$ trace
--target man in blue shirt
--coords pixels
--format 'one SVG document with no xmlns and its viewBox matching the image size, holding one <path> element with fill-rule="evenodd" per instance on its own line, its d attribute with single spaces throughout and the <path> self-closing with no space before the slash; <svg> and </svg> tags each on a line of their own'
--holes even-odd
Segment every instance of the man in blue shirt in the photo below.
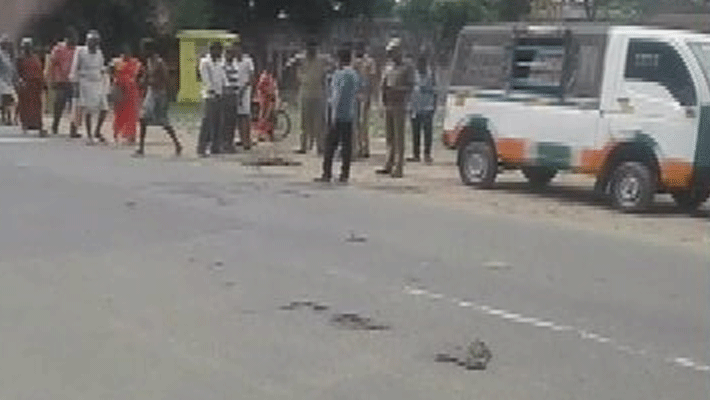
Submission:
<svg viewBox="0 0 710 400">
<path fill-rule="evenodd" d="M 431 149 L 432 149 L 433 123 L 433 117 L 435 113 L 437 100 L 436 91 L 436 83 L 433 71 L 429 68 L 427 59 L 425 55 L 421 55 L 418 59 L 415 77 L 414 89 L 410 100 L 412 112 L 413 157 L 407 160 L 413 162 L 420 162 L 420 148 L 421 132 L 423 129 L 424 137 L 424 159 L 427 164 L 432 164 Z"/>
<path fill-rule="evenodd" d="M 338 51 L 339 69 L 333 73 L 330 90 L 331 118 L 331 125 L 328 130 L 323 166 L 323 175 L 315 180 L 319 182 L 330 182 L 332 178 L 332 166 L 334 154 L 339 143 L 342 147 L 342 157 L 341 174 L 339 179 L 340 183 L 346 183 L 349 178 L 352 149 L 353 122 L 356 115 L 356 96 L 360 88 L 358 75 L 351 65 L 352 54 L 350 49 L 342 49 Z"/>
</svg>

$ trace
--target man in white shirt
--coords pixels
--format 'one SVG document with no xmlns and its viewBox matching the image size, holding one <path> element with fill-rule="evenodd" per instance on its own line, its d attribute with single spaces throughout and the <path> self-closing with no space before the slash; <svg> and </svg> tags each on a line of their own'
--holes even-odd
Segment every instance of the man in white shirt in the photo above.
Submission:
<svg viewBox="0 0 710 400">
<path fill-rule="evenodd" d="M 198 155 L 202 157 L 206 156 L 207 145 L 210 145 L 210 155 L 220 154 L 221 150 L 221 146 L 223 142 L 221 139 L 222 133 L 223 108 L 222 101 L 223 92 L 227 82 L 222 59 L 223 47 L 222 43 L 217 41 L 210 44 L 209 54 L 201 59 L 199 71 L 203 84 L 203 88 L 202 95 L 205 102 L 204 107 L 204 115 L 198 141 L 197 150 Z"/>
<path fill-rule="evenodd" d="M 85 115 L 85 121 L 89 142 L 93 143 L 93 137 L 104 143 L 105 141 L 100 131 L 108 111 L 108 105 L 104 58 L 102 51 L 99 47 L 100 39 L 97 31 L 93 30 L 87 34 L 86 46 L 78 47 L 75 52 L 70 75 L 70 80 L 78 85 L 77 121 L 80 121 L 82 115 Z M 98 120 L 95 131 L 92 136 L 92 114 L 98 114 Z"/>
<path fill-rule="evenodd" d="M 234 49 L 237 62 L 239 89 L 239 96 L 237 110 L 237 119 L 240 138 L 244 150 L 249 150 L 251 146 L 251 133 L 250 135 L 251 119 L 252 87 L 254 79 L 255 69 L 252 59 L 248 54 L 244 54 L 242 48 L 241 44 L 238 40 L 235 44 Z"/>
<path fill-rule="evenodd" d="M 239 93 L 239 86 L 238 65 L 235 56 L 234 44 L 230 44 L 225 50 L 225 59 L 223 65 L 226 80 L 223 97 L 223 121 L 222 125 L 223 131 L 222 137 L 223 141 L 222 145 L 222 150 L 226 153 L 236 153 L 234 139 L 237 126 L 238 97 Z"/>
</svg>

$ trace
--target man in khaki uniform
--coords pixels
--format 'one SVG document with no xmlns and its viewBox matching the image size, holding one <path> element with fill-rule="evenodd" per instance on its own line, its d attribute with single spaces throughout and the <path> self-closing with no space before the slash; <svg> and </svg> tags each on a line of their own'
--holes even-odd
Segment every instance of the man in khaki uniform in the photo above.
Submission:
<svg viewBox="0 0 710 400">
<path fill-rule="evenodd" d="M 365 158 L 369 158 L 369 117 L 371 106 L 371 99 L 374 85 L 377 73 L 375 61 L 366 53 L 366 47 L 364 42 L 359 42 L 356 51 L 356 59 L 354 63 L 354 67 L 361 79 L 361 89 L 358 95 L 358 112 L 355 130 L 353 151 L 356 157 Z"/>
<path fill-rule="evenodd" d="M 298 74 L 300 89 L 301 112 L 302 124 L 301 146 L 297 153 L 304 154 L 313 148 L 314 141 L 319 155 L 324 151 L 323 141 L 325 133 L 326 87 L 326 76 L 330 68 L 330 64 L 326 58 L 319 55 L 317 51 L 317 42 L 308 42 L 306 57 L 299 69 Z"/>
<path fill-rule="evenodd" d="M 390 60 L 383 74 L 382 85 L 382 99 L 385 109 L 386 130 L 388 151 L 386 164 L 383 169 L 377 170 L 378 174 L 390 174 L 394 179 L 403 177 L 405 137 L 405 125 L 407 110 L 408 98 L 412 90 L 414 82 L 414 69 L 410 64 L 404 62 L 401 47 L 401 39 L 395 38 L 389 44 L 387 49 Z"/>
</svg>

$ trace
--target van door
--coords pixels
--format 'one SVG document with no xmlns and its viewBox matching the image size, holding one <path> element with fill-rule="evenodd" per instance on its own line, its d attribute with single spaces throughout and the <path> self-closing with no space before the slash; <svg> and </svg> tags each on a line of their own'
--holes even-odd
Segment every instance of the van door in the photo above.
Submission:
<svg viewBox="0 0 710 400">
<path fill-rule="evenodd" d="M 678 46 L 670 40 L 651 38 L 629 38 L 624 65 L 616 70 L 621 74 L 617 85 L 606 94 L 612 98 L 607 97 L 603 103 L 605 117 L 608 130 L 603 145 L 617 142 L 641 140 L 653 145 L 660 158 L 663 183 L 670 187 L 684 187 L 692 172 L 692 162 L 699 121 L 700 109 L 698 98 L 699 91 L 687 62 Z"/>
</svg>

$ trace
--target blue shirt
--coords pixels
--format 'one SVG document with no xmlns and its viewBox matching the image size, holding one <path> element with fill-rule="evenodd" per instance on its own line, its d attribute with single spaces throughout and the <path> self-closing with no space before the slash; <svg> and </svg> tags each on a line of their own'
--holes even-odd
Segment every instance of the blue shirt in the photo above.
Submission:
<svg viewBox="0 0 710 400">
<path fill-rule="evenodd" d="M 355 119 L 356 113 L 356 96 L 360 88 L 360 78 L 356 71 L 350 67 L 345 67 L 334 72 L 331 79 L 331 89 L 330 100 L 332 108 L 332 120 L 338 122 L 351 122 Z"/>
<path fill-rule="evenodd" d="M 433 112 L 436 107 L 436 85 L 434 76 L 432 72 L 428 71 L 423 74 L 417 71 L 415 75 L 415 84 L 411 99 L 411 107 L 413 113 Z"/>
</svg>

